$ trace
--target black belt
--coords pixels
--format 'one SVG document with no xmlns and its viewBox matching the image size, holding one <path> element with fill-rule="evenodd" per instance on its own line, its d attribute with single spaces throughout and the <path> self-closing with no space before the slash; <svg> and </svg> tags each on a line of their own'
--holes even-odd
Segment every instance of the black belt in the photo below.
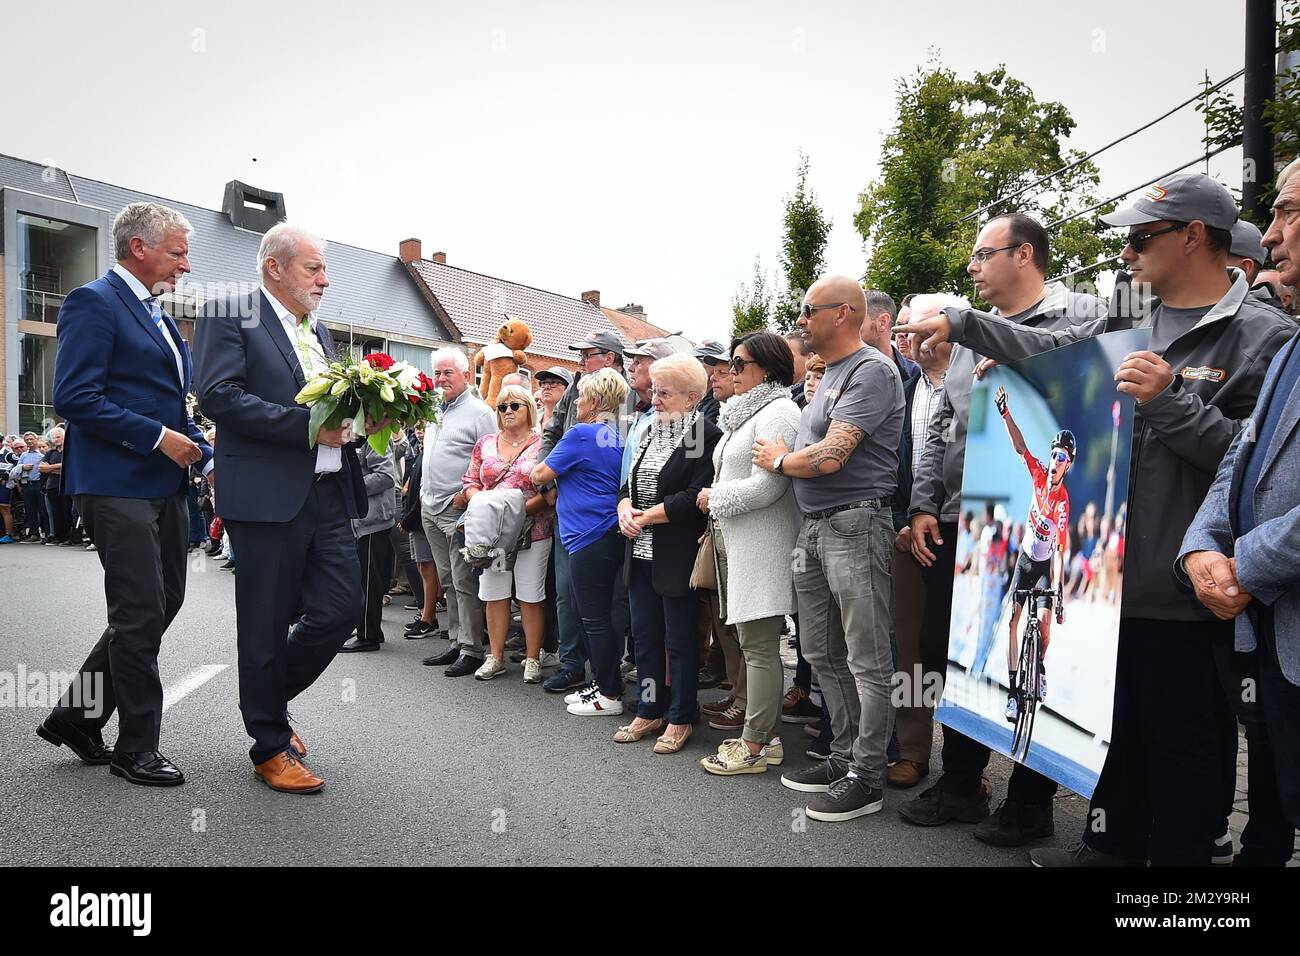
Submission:
<svg viewBox="0 0 1300 956">
<path fill-rule="evenodd" d="M 331 472 L 321 472 L 314 475 L 313 483 L 318 483 L 324 480 L 338 477 L 340 473 L 339 471 L 333 471 Z"/>
<path fill-rule="evenodd" d="M 887 503 L 887 499 L 882 497 L 854 502 L 819 511 L 804 513 L 804 519 L 820 520 L 841 512 L 855 509 L 874 508 L 883 508 Z"/>
</svg>

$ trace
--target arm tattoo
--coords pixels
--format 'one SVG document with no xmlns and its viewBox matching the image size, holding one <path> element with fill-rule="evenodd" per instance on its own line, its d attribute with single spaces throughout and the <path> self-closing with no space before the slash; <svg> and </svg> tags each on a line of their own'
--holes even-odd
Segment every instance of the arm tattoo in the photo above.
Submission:
<svg viewBox="0 0 1300 956">
<path fill-rule="evenodd" d="M 826 472 L 830 464 L 834 463 L 835 471 L 842 467 L 866 434 L 864 430 L 844 422 L 833 421 L 825 438 L 807 449 L 809 456 L 809 464 L 815 474 L 820 476 Z"/>
</svg>

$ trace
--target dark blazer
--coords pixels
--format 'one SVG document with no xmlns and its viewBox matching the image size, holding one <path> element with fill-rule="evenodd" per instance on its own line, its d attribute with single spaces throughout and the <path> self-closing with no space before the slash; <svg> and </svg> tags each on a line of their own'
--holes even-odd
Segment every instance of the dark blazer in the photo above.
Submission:
<svg viewBox="0 0 1300 956">
<path fill-rule="evenodd" d="M 216 489 L 217 512 L 226 520 L 260 522 L 289 522 L 299 513 L 310 491 L 315 472 L 316 448 L 309 446 L 309 409 L 294 400 L 305 382 L 298 355 L 263 289 L 255 293 L 209 302 L 196 323 L 195 340 L 198 397 L 203 413 L 217 424 Z M 342 448 L 344 500 L 348 519 L 366 516 L 367 498 L 355 450 L 360 440 Z M 327 357 L 333 360 L 337 357 L 329 330 L 320 322 L 315 329 Z"/>
<path fill-rule="evenodd" d="M 175 357 L 144 305 L 121 277 L 111 272 L 69 293 L 58 315 L 53 401 L 55 412 L 66 420 L 62 493 L 134 498 L 158 498 L 186 491 L 188 472 L 154 447 L 164 426 L 187 436 L 202 448 L 204 467 L 213 453 L 186 408 L 192 370 L 189 349 L 169 315 L 163 312 L 163 321 L 183 360 L 184 380 L 178 378 Z"/>
<path fill-rule="evenodd" d="M 658 477 L 656 503 L 663 503 L 669 520 L 653 527 L 654 559 L 652 563 L 652 581 L 655 591 L 663 597 L 680 597 L 690 593 L 689 579 L 699 547 L 698 542 L 706 527 L 706 517 L 696 505 L 700 490 L 711 485 L 714 475 L 713 452 L 723 432 L 701 414 L 692 430 L 665 463 Z M 634 458 L 627 483 L 620 489 L 620 499 L 634 497 L 642 453 L 639 449 Z M 625 584 L 630 580 L 633 541 L 627 540 L 623 572 Z"/>
<path fill-rule="evenodd" d="M 920 376 L 916 376 L 904 385 L 905 411 L 898 453 L 898 477 L 897 486 L 892 501 L 892 508 L 894 528 L 896 532 L 909 524 L 908 511 L 911 495 L 913 476 L 912 447 L 912 413 L 915 394 L 919 386 Z"/>
</svg>

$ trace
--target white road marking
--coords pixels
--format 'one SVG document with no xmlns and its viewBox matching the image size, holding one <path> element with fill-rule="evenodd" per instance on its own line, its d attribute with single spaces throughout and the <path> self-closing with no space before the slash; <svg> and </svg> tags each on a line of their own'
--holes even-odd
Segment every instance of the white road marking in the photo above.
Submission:
<svg viewBox="0 0 1300 956">
<path fill-rule="evenodd" d="M 179 681 L 164 690 L 163 711 L 167 709 L 231 666 L 227 664 L 211 664 L 198 667 L 187 674 Z"/>
</svg>

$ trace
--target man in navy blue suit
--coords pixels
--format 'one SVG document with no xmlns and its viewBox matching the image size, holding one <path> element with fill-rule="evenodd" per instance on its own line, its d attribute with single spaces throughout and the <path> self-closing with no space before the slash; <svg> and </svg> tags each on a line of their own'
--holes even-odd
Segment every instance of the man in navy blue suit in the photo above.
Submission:
<svg viewBox="0 0 1300 956">
<path fill-rule="evenodd" d="M 196 324 L 196 354 L 199 406 L 218 425 L 216 504 L 238 556 L 236 583 L 240 709 L 253 744 L 250 754 L 257 776 L 273 789 L 293 793 L 317 792 L 325 783 L 304 764 L 305 746 L 288 722 L 287 704 L 319 677 L 358 623 L 362 609 L 360 572 L 350 518 L 365 517 L 367 501 L 350 426 L 318 430 L 314 449 L 309 443 L 309 409 L 294 400 L 305 381 L 337 358 L 330 333 L 314 314 L 328 285 L 323 241 L 283 222 L 266 232 L 257 255 L 263 285 L 249 294 L 210 303 Z"/>
<path fill-rule="evenodd" d="M 192 367 L 188 347 L 160 302 L 189 270 L 189 223 L 176 211 L 154 203 L 134 203 L 121 210 L 112 227 L 117 265 L 103 277 L 70 292 L 59 313 L 53 406 L 67 422 L 62 473 L 65 493 L 72 495 L 104 569 L 108 625 L 88 656 L 77 679 L 37 732 L 46 741 L 69 748 L 88 764 L 109 764 L 111 773 L 138 785 L 169 786 L 184 783 L 183 773 L 158 751 L 164 697 L 156 664 L 162 636 L 181 607 L 184 596 L 188 530 L 187 483 L 189 466 L 199 461 L 210 471 L 212 451 L 186 408 Z M 120 728 L 114 749 L 104 745 L 101 730 L 116 709 Z"/>
</svg>

